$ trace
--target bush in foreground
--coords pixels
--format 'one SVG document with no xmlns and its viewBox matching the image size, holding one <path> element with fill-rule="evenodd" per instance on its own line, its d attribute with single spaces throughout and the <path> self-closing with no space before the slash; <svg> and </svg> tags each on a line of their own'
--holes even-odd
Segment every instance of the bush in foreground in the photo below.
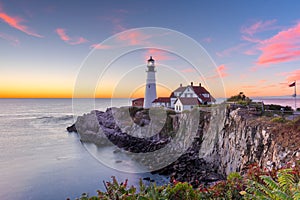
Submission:
<svg viewBox="0 0 300 200">
<path fill-rule="evenodd" d="M 85 192 L 80 198 L 80 200 L 170 200 L 168 199 L 177 200 L 186 200 L 209 199 L 252 199 L 289 200 L 300 200 L 300 169 L 299 164 L 295 166 L 288 168 L 276 170 L 275 169 L 269 170 L 260 168 L 255 164 L 249 166 L 247 173 L 243 177 L 238 173 L 235 172 L 230 174 L 225 181 L 220 181 L 213 185 L 206 187 L 203 185 L 196 189 L 186 182 L 182 183 L 175 180 L 170 184 L 162 186 L 158 186 L 154 183 L 147 186 L 140 179 L 139 192 L 134 186 L 128 187 L 127 184 L 127 180 L 123 183 L 118 183 L 115 177 L 112 177 L 112 181 L 104 183 L 106 190 L 106 192 L 98 191 L 98 196 L 90 197 Z"/>
</svg>

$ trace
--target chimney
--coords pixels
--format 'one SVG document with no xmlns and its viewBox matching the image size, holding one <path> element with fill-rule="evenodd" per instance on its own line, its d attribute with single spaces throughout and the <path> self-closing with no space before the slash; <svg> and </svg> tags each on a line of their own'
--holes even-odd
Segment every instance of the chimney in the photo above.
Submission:
<svg viewBox="0 0 300 200">
<path fill-rule="evenodd" d="M 201 87 L 201 83 L 199 83 L 199 87 Z"/>
<path fill-rule="evenodd" d="M 193 82 L 191 82 L 191 86 L 193 86 Z"/>
<path fill-rule="evenodd" d="M 180 87 L 182 87 L 182 83 L 180 83 Z"/>
</svg>

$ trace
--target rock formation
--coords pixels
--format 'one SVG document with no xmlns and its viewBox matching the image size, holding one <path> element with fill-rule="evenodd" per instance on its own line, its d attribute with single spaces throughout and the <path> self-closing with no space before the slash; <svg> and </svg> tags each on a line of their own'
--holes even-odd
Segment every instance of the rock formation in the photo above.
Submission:
<svg viewBox="0 0 300 200">
<path fill-rule="evenodd" d="M 268 120 L 262 118 L 249 115 L 246 110 L 239 108 L 230 112 L 222 110 L 215 110 L 215 113 L 211 117 L 210 123 L 215 123 L 217 119 L 217 126 L 212 125 L 211 129 L 203 132 L 203 140 L 199 154 L 199 156 L 208 162 L 213 163 L 218 168 L 218 172 L 224 175 L 227 175 L 231 172 L 242 172 L 247 169 L 247 164 L 256 163 L 263 167 L 270 168 L 275 167 L 279 168 L 284 166 L 288 163 L 293 164 L 293 162 L 300 159 L 300 146 L 296 146 L 295 144 L 299 144 L 300 139 L 299 134 L 300 132 L 296 130 L 290 132 L 276 123 L 272 123 Z M 282 129 L 281 131 L 282 137 L 278 134 L 278 129 Z M 293 137 L 294 137 L 292 142 L 289 137 Z"/>
<path fill-rule="evenodd" d="M 165 110 L 159 109 L 151 115 L 151 111 L 140 109 L 133 109 L 128 107 L 120 108 L 110 108 L 105 112 L 97 111 L 93 111 L 78 118 L 74 126 L 68 128 L 69 131 L 77 131 L 81 137 L 81 141 L 94 143 L 99 146 L 115 145 L 129 153 L 133 153 L 132 158 L 138 161 L 150 170 L 162 174 L 169 175 L 180 181 L 187 181 L 195 185 L 201 182 L 207 182 L 219 180 L 226 176 L 231 172 L 242 172 L 246 169 L 248 164 L 257 163 L 264 167 L 280 167 L 286 164 L 300 158 L 300 150 L 297 141 L 292 147 L 279 139 L 274 128 L 274 123 L 270 123 L 260 119 L 262 118 L 252 116 L 244 109 L 239 108 L 231 110 L 225 105 L 215 107 L 195 109 L 190 112 L 185 112 L 178 114 L 169 111 L 165 114 Z M 157 152 L 155 159 L 146 153 Z M 293 140 L 300 140 L 298 136 Z M 143 153 L 142 155 L 134 154 L 135 153 Z M 287 140 L 288 135 L 284 134 Z"/>
</svg>

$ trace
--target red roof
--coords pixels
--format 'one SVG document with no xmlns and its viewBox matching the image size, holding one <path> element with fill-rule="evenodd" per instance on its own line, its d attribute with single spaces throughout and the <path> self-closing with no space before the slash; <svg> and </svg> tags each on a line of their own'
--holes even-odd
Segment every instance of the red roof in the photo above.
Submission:
<svg viewBox="0 0 300 200">
<path fill-rule="evenodd" d="M 170 98 L 168 97 L 160 97 L 156 99 L 151 103 L 170 103 Z"/>
<path fill-rule="evenodd" d="M 144 101 L 144 98 L 139 98 L 132 100 L 132 102 L 143 101 Z"/>
<path fill-rule="evenodd" d="M 174 92 L 172 92 L 170 96 L 170 98 L 176 98 L 176 95 L 175 97 Z"/>
<path fill-rule="evenodd" d="M 200 105 L 201 104 L 198 99 L 199 98 L 188 98 L 184 97 L 186 98 L 178 98 L 175 103 L 179 100 L 180 100 L 183 105 Z"/>
<path fill-rule="evenodd" d="M 194 91 L 200 99 L 204 102 L 214 102 L 215 100 L 205 88 L 201 86 L 192 86 L 192 87 Z M 209 97 L 205 97 L 201 94 L 209 94 Z"/>
<path fill-rule="evenodd" d="M 182 86 L 178 88 L 173 92 L 183 92 L 186 88 L 187 87 L 182 87 Z"/>
<path fill-rule="evenodd" d="M 216 101 L 210 94 L 210 97 L 205 97 L 201 95 L 198 97 L 201 98 L 203 102 L 215 102 Z"/>
<path fill-rule="evenodd" d="M 209 93 L 204 87 L 200 86 L 192 86 L 193 89 L 195 93 L 199 96 L 202 94 L 206 94 L 205 93 L 209 94 Z"/>
</svg>

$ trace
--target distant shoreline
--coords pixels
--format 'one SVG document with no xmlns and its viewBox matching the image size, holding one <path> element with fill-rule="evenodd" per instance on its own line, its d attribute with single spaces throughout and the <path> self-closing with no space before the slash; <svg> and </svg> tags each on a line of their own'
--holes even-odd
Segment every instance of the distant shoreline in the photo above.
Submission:
<svg viewBox="0 0 300 200">
<path fill-rule="evenodd" d="M 259 96 L 255 97 L 249 97 L 255 102 L 259 102 L 263 101 L 265 105 L 266 104 L 275 104 L 283 106 L 292 106 L 290 107 L 294 108 L 294 98 L 291 96 Z M 128 100 L 129 103 L 134 98 L 0 98 L 0 101 L 15 101 L 22 100 L 26 101 L 33 100 L 42 100 L 40 101 L 47 100 L 52 100 L 54 101 L 59 100 L 74 101 L 83 101 L 87 100 L 91 101 L 104 100 Z M 216 103 L 220 103 L 224 102 L 227 98 L 216 98 Z M 300 98 L 297 98 L 297 106 L 299 109 L 300 105 Z M 130 104 L 127 105 L 130 106 Z"/>
<path fill-rule="evenodd" d="M 0 99 L 134 99 L 139 97 L 127 98 L 128 97 L 112 98 L 107 97 L 103 98 L 97 98 L 99 97 L 94 98 L 82 97 L 83 98 L 67 97 L 69 98 L 53 97 L 54 98 L 50 97 L 0 97 Z M 250 96 L 248 97 L 254 100 L 261 99 L 295 99 L 291 96 L 293 95 L 285 95 L 283 96 Z M 229 97 L 218 97 L 215 99 L 224 99 L 224 100 L 228 98 Z M 299 99 L 300 101 L 300 97 L 296 99 L 298 100 Z"/>
</svg>

